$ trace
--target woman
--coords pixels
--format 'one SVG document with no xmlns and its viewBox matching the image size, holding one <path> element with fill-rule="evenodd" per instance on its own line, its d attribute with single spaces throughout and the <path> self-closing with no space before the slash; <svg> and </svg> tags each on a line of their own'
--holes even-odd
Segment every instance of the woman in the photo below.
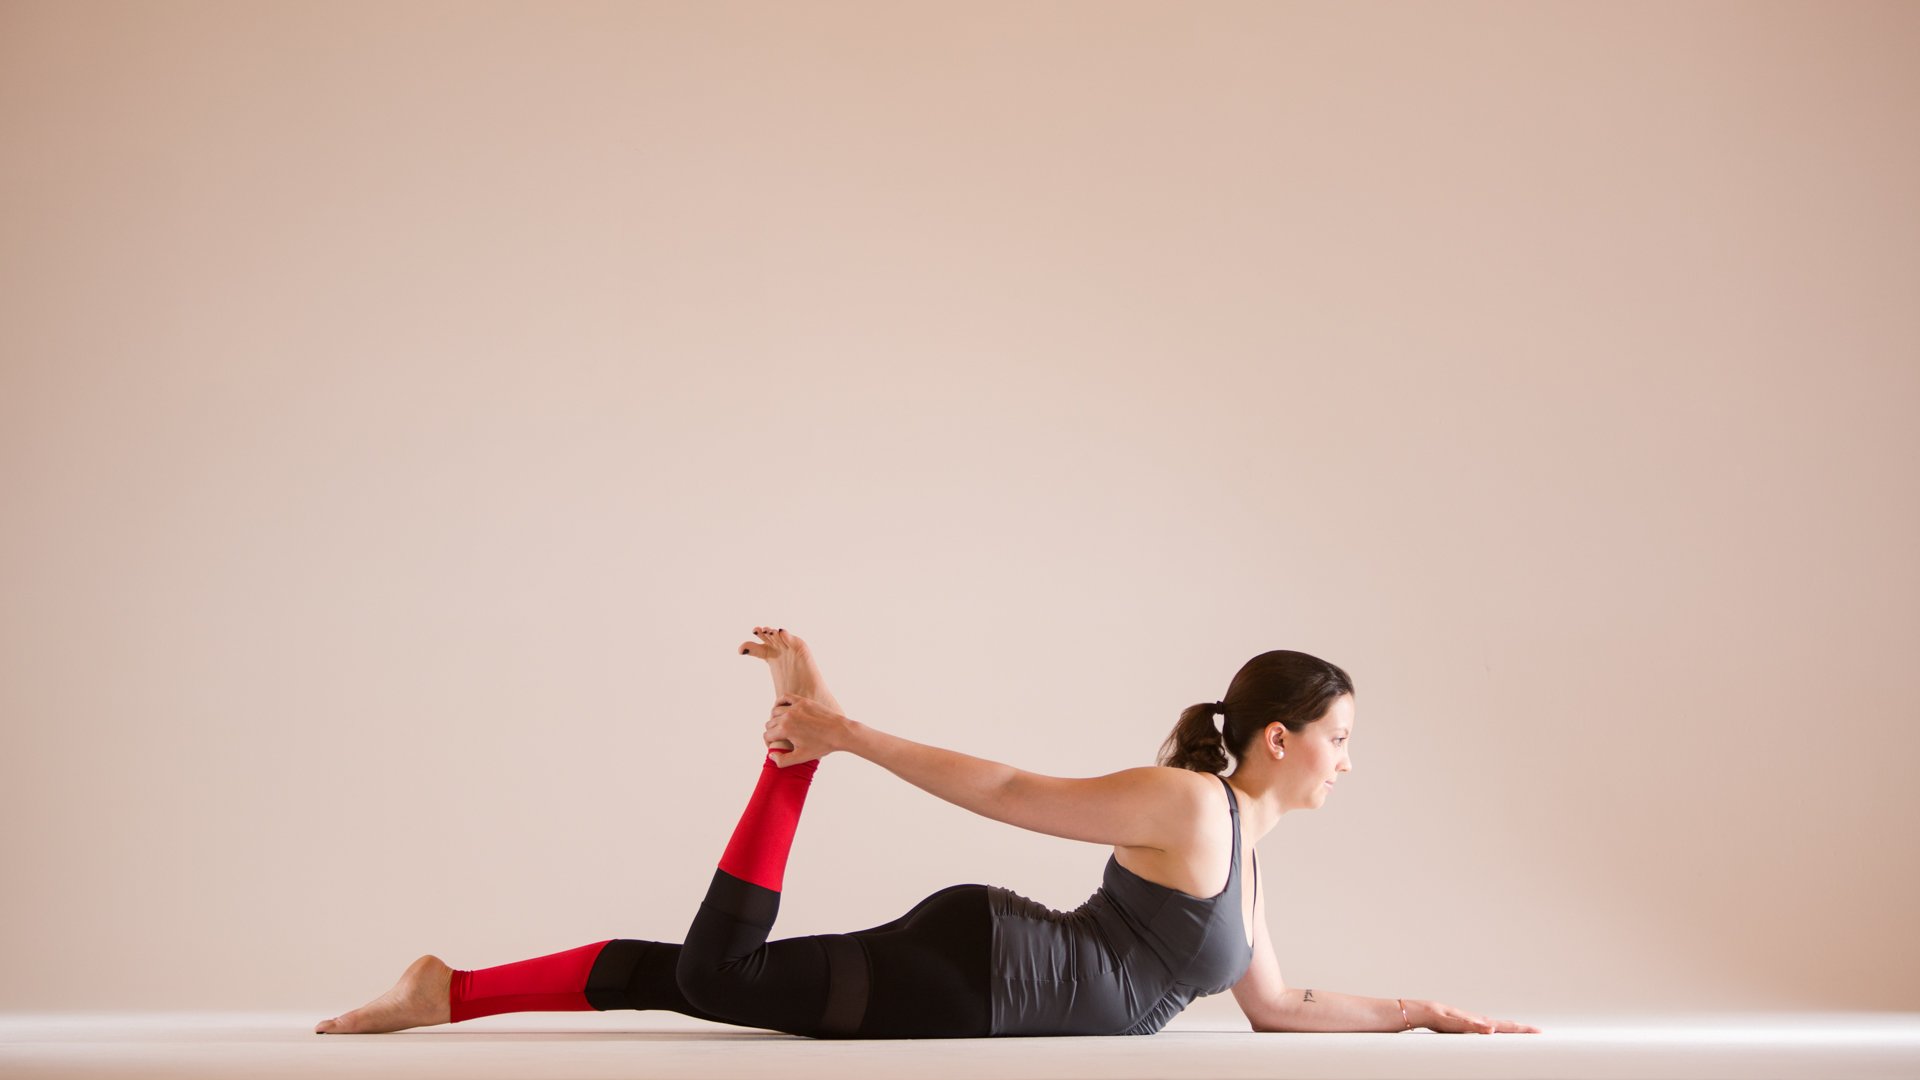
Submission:
<svg viewBox="0 0 1920 1080">
<path fill-rule="evenodd" d="M 682 944 L 618 938 L 492 968 L 456 971 L 431 954 L 417 959 L 387 995 L 316 1026 L 316 1033 L 375 1033 L 515 1011 L 665 1009 L 700 1018 L 821 1038 L 946 1038 L 1021 1035 L 1152 1034 L 1196 997 L 1230 989 L 1255 1031 L 1397 1031 L 1422 1026 L 1441 1032 L 1537 1032 L 1541 1029 L 1416 999 L 1378 999 L 1284 986 L 1268 935 L 1257 861 L 1252 859 L 1251 908 L 1242 901 L 1242 864 L 1282 813 L 1322 806 L 1339 774 L 1350 771 L 1353 683 L 1341 668 L 1303 653 L 1276 650 L 1253 658 L 1235 676 L 1224 701 L 1185 709 L 1159 755 L 1161 764 L 1084 779 L 1054 778 L 892 736 L 848 718 L 828 691 L 806 643 L 783 629 L 759 627 L 740 652 L 769 662 L 777 701 L 762 736 L 769 748 L 756 787 Z M 1114 847 L 1100 890 L 1074 912 L 1058 912 L 997 886 L 957 885 L 935 892 L 898 919 L 865 931 L 768 941 L 800 812 L 820 759 L 837 750 L 853 753 L 962 808 L 1027 830 Z M 1238 764 L 1227 777 L 1229 748 Z"/>
</svg>

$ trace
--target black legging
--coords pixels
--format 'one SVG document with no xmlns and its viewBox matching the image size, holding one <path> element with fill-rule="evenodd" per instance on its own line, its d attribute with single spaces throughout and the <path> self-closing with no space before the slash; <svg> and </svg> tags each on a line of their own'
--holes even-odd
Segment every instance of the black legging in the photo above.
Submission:
<svg viewBox="0 0 1920 1080">
<path fill-rule="evenodd" d="M 595 1009 L 666 1009 L 698 1018 L 819 1038 L 951 1038 L 988 1036 L 990 1025 L 988 986 L 992 926 L 985 885 L 959 884 L 934 893 L 891 922 L 859 932 L 768 940 L 781 894 L 718 870 L 682 945 L 635 939 L 614 939 L 606 945 L 592 967 L 585 993 Z"/>
</svg>

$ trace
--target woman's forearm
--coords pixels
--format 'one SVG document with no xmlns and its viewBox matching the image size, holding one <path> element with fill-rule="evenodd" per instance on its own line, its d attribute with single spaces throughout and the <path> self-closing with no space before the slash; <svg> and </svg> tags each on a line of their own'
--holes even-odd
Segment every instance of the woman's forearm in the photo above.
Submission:
<svg viewBox="0 0 1920 1080">
<path fill-rule="evenodd" d="M 942 799 L 973 812 L 1003 822 L 1008 784 L 1022 771 L 1011 766 L 933 746 L 917 743 L 850 720 L 845 750 L 881 766 L 902 779 Z"/>
<path fill-rule="evenodd" d="M 1408 1020 L 1416 1027 L 1423 1026 L 1420 1003 L 1410 999 L 1382 999 L 1314 989 L 1289 989 L 1283 992 L 1283 1004 L 1273 1030 L 1292 1032 L 1392 1032 L 1406 1029 Z M 1400 1000 L 1406 1001 L 1407 1017 L 1403 1019 Z"/>
</svg>

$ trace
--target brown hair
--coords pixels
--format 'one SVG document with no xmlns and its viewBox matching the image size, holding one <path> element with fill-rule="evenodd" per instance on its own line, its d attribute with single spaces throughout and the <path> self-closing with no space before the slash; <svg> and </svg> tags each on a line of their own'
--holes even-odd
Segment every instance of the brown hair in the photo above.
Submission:
<svg viewBox="0 0 1920 1080">
<path fill-rule="evenodd" d="M 1215 702 L 1203 703 L 1186 708 L 1160 750 L 1158 764 L 1220 775 L 1227 770 L 1229 749 L 1237 762 L 1250 743 L 1271 724 L 1278 721 L 1291 733 L 1298 733 L 1323 716 L 1337 696 L 1354 694 L 1352 679 L 1339 666 L 1302 652 L 1278 650 L 1261 654 L 1248 661 L 1233 678 L 1223 702 L 1225 722 L 1220 730 L 1214 724 Z"/>
</svg>

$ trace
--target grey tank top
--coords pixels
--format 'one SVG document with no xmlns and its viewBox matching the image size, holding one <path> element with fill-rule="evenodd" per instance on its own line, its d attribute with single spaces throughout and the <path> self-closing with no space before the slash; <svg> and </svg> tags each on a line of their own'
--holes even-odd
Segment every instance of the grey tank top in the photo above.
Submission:
<svg viewBox="0 0 1920 1080">
<path fill-rule="evenodd" d="M 1245 974 L 1253 956 L 1241 910 L 1241 832 L 1236 795 L 1221 777 L 1232 817 L 1232 860 L 1226 888 L 1211 898 L 1200 898 L 1142 879 L 1110 856 L 1099 889 L 1074 912 L 1060 912 L 1004 888 L 988 887 L 993 922 L 990 992 L 990 1035 L 1152 1035 L 1196 998 L 1228 990 Z"/>
</svg>

